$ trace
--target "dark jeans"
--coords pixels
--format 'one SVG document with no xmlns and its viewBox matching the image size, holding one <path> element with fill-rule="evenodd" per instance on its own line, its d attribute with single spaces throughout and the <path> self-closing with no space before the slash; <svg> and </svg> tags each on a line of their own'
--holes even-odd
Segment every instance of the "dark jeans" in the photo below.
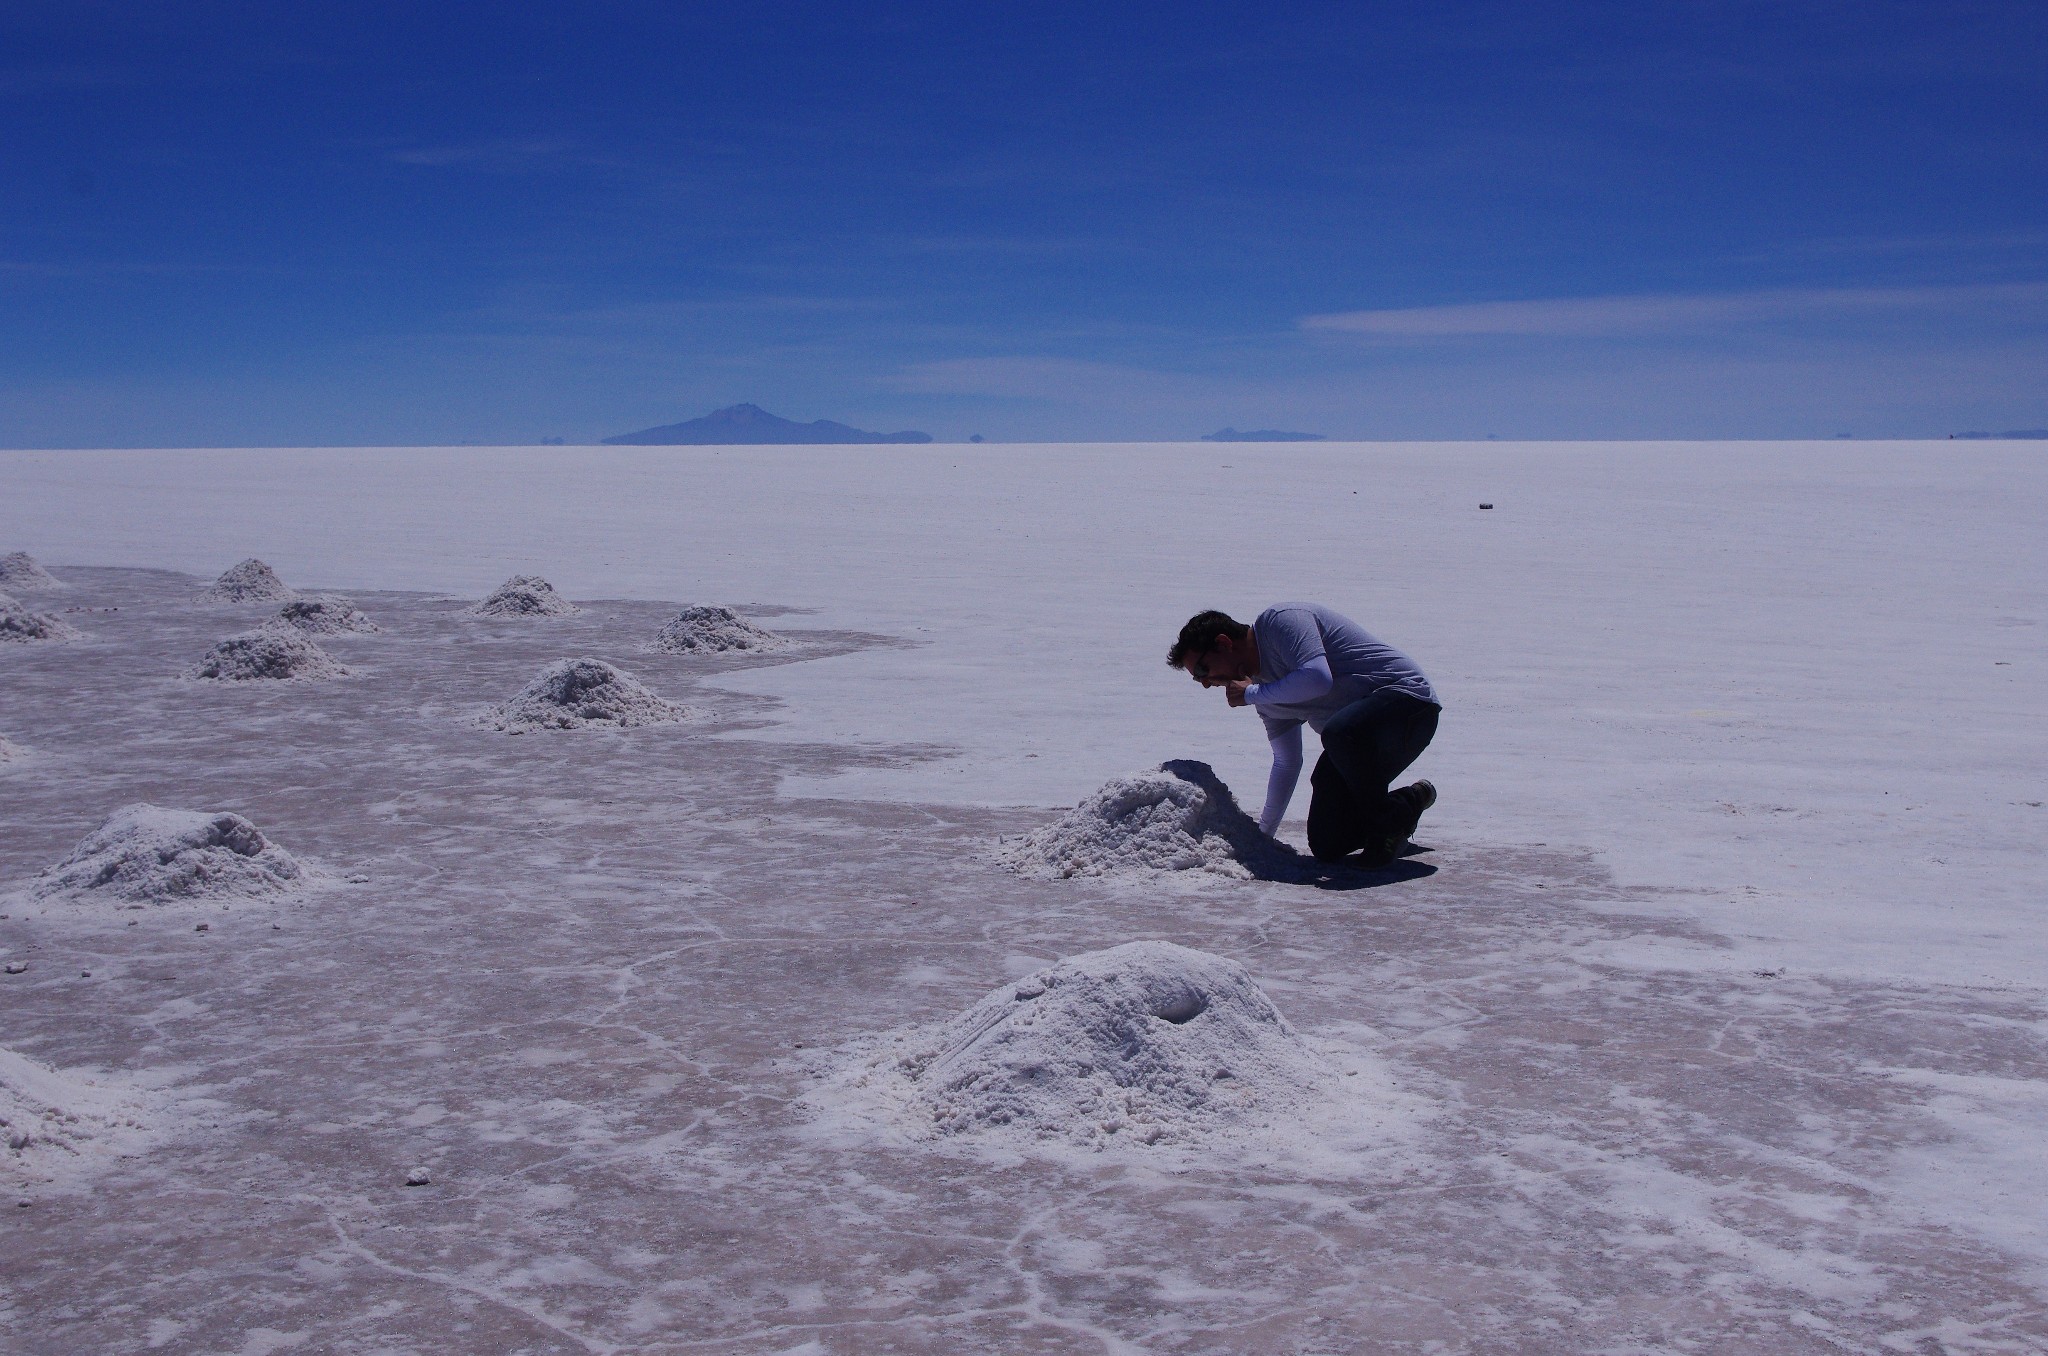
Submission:
<svg viewBox="0 0 2048 1356">
<path fill-rule="evenodd" d="M 1378 844 L 1397 833 L 1412 832 L 1414 811 L 1407 802 L 1388 793 L 1391 784 L 1428 746 L 1436 730 L 1441 709 L 1437 704 L 1399 691 L 1383 689 L 1342 708 L 1327 724 L 1321 734 L 1324 749 L 1311 774 L 1312 795 L 1307 824 L 1309 848 L 1318 861 L 1333 862 L 1369 844 Z"/>
</svg>

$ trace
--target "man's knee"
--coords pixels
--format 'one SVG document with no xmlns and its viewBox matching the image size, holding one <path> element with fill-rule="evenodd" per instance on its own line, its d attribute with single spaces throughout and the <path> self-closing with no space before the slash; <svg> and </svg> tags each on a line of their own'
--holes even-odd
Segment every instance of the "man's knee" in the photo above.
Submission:
<svg viewBox="0 0 2048 1356">
<path fill-rule="evenodd" d="M 1319 862 L 1327 864 L 1339 861 L 1357 848 L 1356 834 L 1344 832 L 1326 821 L 1321 823 L 1312 814 L 1308 826 L 1307 839 L 1311 855 Z"/>
</svg>

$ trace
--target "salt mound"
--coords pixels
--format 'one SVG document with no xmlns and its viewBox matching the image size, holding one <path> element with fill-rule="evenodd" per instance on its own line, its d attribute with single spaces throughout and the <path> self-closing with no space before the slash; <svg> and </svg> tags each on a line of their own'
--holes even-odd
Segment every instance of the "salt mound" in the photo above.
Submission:
<svg viewBox="0 0 2048 1356">
<path fill-rule="evenodd" d="M 4 736 L 0 736 L 0 764 L 4 764 L 23 756 L 26 751 L 20 746 L 13 743 Z"/>
<path fill-rule="evenodd" d="M 38 875 L 31 891 L 40 898 L 69 894 L 101 896 L 137 905 L 261 898 L 291 892 L 304 884 L 308 874 L 287 852 L 271 843 L 248 819 L 234 813 L 178 810 L 137 803 L 116 810 L 63 860 Z"/>
<path fill-rule="evenodd" d="M 352 672 L 300 632 L 275 621 L 253 631 L 231 636 L 216 644 L 192 672 L 192 677 L 228 681 L 263 680 L 321 679 L 347 677 Z"/>
<path fill-rule="evenodd" d="M 1113 780 L 1054 823 L 1042 827 L 998 855 L 1003 864 L 1029 875 L 1058 878 L 1199 870 L 1233 878 L 1290 879 L 1300 872 L 1301 860 L 1292 850 L 1264 835 L 1206 763 L 1172 759 L 1154 770 Z"/>
<path fill-rule="evenodd" d="M 596 726 L 633 727 L 695 718 L 697 711 L 665 701 L 625 672 L 599 660 L 587 657 L 559 660 L 544 667 L 520 693 L 485 715 L 480 722 L 489 728 L 513 734 L 552 729 L 575 729 Z"/>
<path fill-rule="evenodd" d="M 574 614 L 578 609 L 558 593 L 548 581 L 538 576 L 513 576 L 490 595 L 467 609 L 472 616 L 556 616 Z"/>
<path fill-rule="evenodd" d="M 119 1157 L 134 1156 L 159 1136 L 169 1120 L 160 1095 L 125 1086 L 122 1080 L 55 1069 L 8 1049 L 0 1048 L 0 1180 L 16 1191 L 32 1183 L 64 1183 L 90 1177 Z"/>
<path fill-rule="evenodd" d="M 661 629 L 654 645 L 657 649 L 671 653 L 767 652 L 787 648 L 789 641 L 740 617 L 729 607 L 717 605 L 700 605 L 685 608 Z"/>
<path fill-rule="evenodd" d="M 201 596 L 206 601 L 236 603 L 261 602 L 283 602 L 296 596 L 293 590 L 287 587 L 269 566 L 259 559 L 249 557 L 223 573 Z"/>
<path fill-rule="evenodd" d="M 15 593 L 60 589 L 69 587 L 50 575 L 29 553 L 18 551 L 0 557 L 0 589 Z"/>
<path fill-rule="evenodd" d="M 906 1042 L 868 1072 L 871 1080 L 896 1083 L 901 1119 L 919 1137 L 995 1134 L 1102 1147 L 1114 1137 L 1133 1144 L 1192 1143 L 1240 1130 L 1289 1124 L 1323 1101 L 1336 1070 L 1291 1027 L 1241 964 L 1168 942 L 1139 941 L 1076 956 L 995 990 L 963 1014 Z"/>
<path fill-rule="evenodd" d="M 0 593 L 0 642 L 28 643 L 42 641 L 61 641 L 78 639 L 82 633 L 53 614 L 34 613 L 16 599 L 5 593 Z"/>
<path fill-rule="evenodd" d="M 278 620 L 300 631 L 316 634 L 373 633 L 381 629 L 348 598 L 333 594 L 304 594 L 286 603 L 278 614 Z"/>
</svg>

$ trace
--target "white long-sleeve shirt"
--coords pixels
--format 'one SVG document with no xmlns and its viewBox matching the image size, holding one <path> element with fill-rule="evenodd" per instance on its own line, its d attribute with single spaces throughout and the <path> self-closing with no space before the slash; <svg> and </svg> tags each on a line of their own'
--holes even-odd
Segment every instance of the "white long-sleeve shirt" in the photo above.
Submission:
<svg viewBox="0 0 2048 1356">
<path fill-rule="evenodd" d="M 1252 627 L 1261 662 L 1260 680 L 1245 690 L 1246 702 L 1258 711 L 1266 727 L 1273 758 L 1259 828 L 1270 837 L 1277 831 L 1296 787 L 1303 764 L 1302 724 L 1318 729 L 1341 708 L 1381 688 L 1393 687 L 1433 703 L 1436 695 L 1419 665 L 1342 615 L 1313 604 L 1287 603 L 1263 611 Z"/>
</svg>

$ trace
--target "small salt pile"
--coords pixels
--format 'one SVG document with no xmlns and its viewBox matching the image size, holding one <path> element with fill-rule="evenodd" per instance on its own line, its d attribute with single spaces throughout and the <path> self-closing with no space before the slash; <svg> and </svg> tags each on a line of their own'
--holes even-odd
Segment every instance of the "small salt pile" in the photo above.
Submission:
<svg viewBox="0 0 2048 1356">
<path fill-rule="evenodd" d="M 37 897 L 103 898 L 138 905 L 246 900 L 286 894 L 304 885 L 307 873 L 290 855 L 267 839 L 249 820 L 235 813 L 177 810 L 138 802 L 115 811 L 75 847 L 67 858 L 39 874 L 31 888 Z"/>
<path fill-rule="evenodd" d="M 1237 879 L 1291 879 L 1302 869 L 1298 854 L 1264 835 L 1206 763 L 1172 759 L 1154 770 L 1112 780 L 1061 818 L 997 854 L 1002 864 L 1027 875 L 1057 878 L 1200 871 Z"/>
<path fill-rule="evenodd" d="M 275 620 L 255 630 L 228 637 L 214 645 L 190 675 L 195 678 L 226 681 L 272 681 L 334 679 L 350 676 L 351 671 L 303 634 Z"/>
<path fill-rule="evenodd" d="M 575 613 L 579 609 L 559 594 L 547 580 L 538 576 L 513 576 L 490 595 L 467 609 L 471 615 L 493 617 L 540 616 L 561 616 Z"/>
<path fill-rule="evenodd" d="M 28 643 L 72 640 L 80 638 L 81 633 L 54 614 L 36 613 L 9 594 L 0 593 L 0 642 Z"/>
<path fill-rule="evenodd" d="M 972 1137 L 1053 1141 L 1098 1148 L 1114 1143 L 1195 1145 L 1239 1131 L 1283 1127 L 1325 1102 L 1338 1071 L 1294 1030 L 1244 968 L 1231 960 L 1164 941 L 1139 941 L 1072 957 L 998 989 L 950 1021 L 887 1041 L 843 1084 L 855 1099 L 889 1108 L 898 1127 L 919 1138 Z"/>
<path fill-rule="evenodd" d="M 3 735 L 0 735 L 0 764 L 5 764 L 23 756 L 25 751 L 21 746 L 13 743 Z"/>
<path fill-rule="evenodd" d="M 655 642 L 655 648 L 669 653 L 688 654 L 719 653 L 734 651 L 758 653 L 784 649 L 791 643 L 787 639 L 743 619 L 730 607 L 718 605 L 699 605 L 685 608 L 662 628 Z"/>
<path fill-rule="evenodd" d="M 487 728 L 513 734 L 598 727 L 624 728 L 687 720 L 698 717 L 696 710 L 665 701 L 631 676 L 603 661 L 585 657 L 555 661 L 542 669 L 520 693 L 484 715 L 479 722 Z"/>
<path fill-rule="evenodd" d="M 381 629 L 348 598 L 333 594 L 303 594 L 284 604 L 278 615 L 278 620 L 300 631 L 313 634 L 374 633 Z"/>
<path fill-rule="evenodd" d="M 62 589 L 68 587 L 51 575 L 27 552 L 17 551 L 0 556 L 0 590 L 18 594 L 28 592 Z"/>
<path fill-rule="evenodd" d="M 294 591 L 287 587 L 270 567 L 259 559 L 249 557 L 223 573 L 201 596 L 204 601 L 227 603 L 282 602 L 295 597 Z"/>
</svg>

